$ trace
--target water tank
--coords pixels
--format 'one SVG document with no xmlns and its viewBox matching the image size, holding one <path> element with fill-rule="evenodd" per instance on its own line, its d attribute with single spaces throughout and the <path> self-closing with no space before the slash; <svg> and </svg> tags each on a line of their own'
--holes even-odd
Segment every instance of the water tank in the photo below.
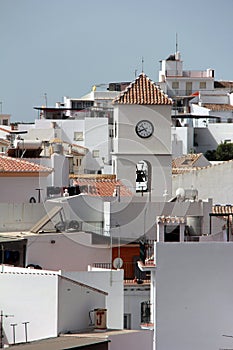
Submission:
<svg viewBox="0 0 233 350">
<path fill-rule="evenodd" d="M 53 145 L 53 149 L 54 153 L 61 154 L 62 154 L 62 148 L 63 150 L 62 144 L 58 143 L 54 143 Z"/>
<path fill-rule="evenodd" d="M 185 190 L 182 188 L 178 188 L 176 191 L 176 196 L 179 201 L 184 201 L 185 199 Z"/>
<path fill-rule="evenodd" d="M 106 323 L 107 325 L 107 309 L 99 308 L 98 309 L 94 309 L 94 326 L 96 330 L 106 330 L 107 328 Z"/>
<path fill-rule="evenodd" d="M 38 149 L 42 147 L 42 141 L 38 140 L 17 140 L 17 138 L 14 142 L 14 146 L 15 148 L 23 150 L 24 149 L 29 149 L 34 150 Z"/>
<path fill-rule="evenodd" d="M 187 224 L 189 232 L 189 235 L 194 236 L 200 236 L 202 235 L 201 224 L 201 218 L 197 216 L 195 217 L 189 217 L 188 215 L 187 220 Z"/>
</svg>

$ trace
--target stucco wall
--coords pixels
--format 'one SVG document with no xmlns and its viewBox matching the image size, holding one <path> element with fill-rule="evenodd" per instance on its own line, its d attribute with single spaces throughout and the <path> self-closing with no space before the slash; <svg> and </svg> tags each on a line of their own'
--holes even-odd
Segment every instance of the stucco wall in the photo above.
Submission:
<svg viewBox="0 0 233 350">
<path fill-rule="evenodd" d="M 213 198 L 213 204 L 229 204 L 233 202 L 232 181 L 233 161 L 229 161 L 221 164 L 217 164 L 211 167 L 204 168 L 197 171 L 193 171 L 189 173 L 177 175 L 174 175 L 172 179 L 173 187 L 173 195 L 178 187 L 189 188 L 193 187 L 198 190 L 198 198 Z"/>
<path fill-rule="evenodd" d="M 200 202 L 199 201 L 193 202 L 189 201 L 185 202 L 165 202 L 149 203 L 141 201 L 141 202 L 135 200 L 129 203 L 119 202 L 111 203 L 111 231 L 112 237 L 121 237 L 133 241 L 141 237 L 146 234 L 148 238 L 155 239 L 157 227 L 157 216 L 163 215 L 168 216 L 175 216 L 180 217 L 184 216 L 197 217 L 201 217 L 202 221 L 201 232 L 208 233 L 209 221 L 208 213 L 212 211 L 212 201 Z M 117 223 L 119 227 L 115 227 Z"/>
<path fill-rule="evenodd" d="M 22 322 L 28 322 L 27 327 L 28 341 L 57 336 L 57 316 L 58 274 L 48 271 L 41 271 L 37 270 L 8 268 L 8 266 L 4 267 L 4 272 L 0 273 L 0 308 L 4 313 L 6 315 L 14 315 L 14 317 L 4 317 L 4 331 L 6 335 L 4 339 L 4 343 L 13 343 L 13 330 L 10 324 L 17 324 L 15 331 L 16 343 L 21 342 L 25 342 L 25 329 Z"/>
<path fill-rule="evenodd" d="M 109 340 L 111 341 L 109 344 L 109 350 L 130 349 L 138 350 L 147 349 L 152 349 L 153 339 L 153 332 L 144 330 L 142 331 L 127 331 L 123 333 L 117 333 L 112 332 L 109 336 Z"/>
<path fill-rule="evenodd" d="M 106 295 L 97 291 L 88 288 L 84 286 L 79 285 L 63 279 L 59 277 L 59 281 L 58 314 L 58 333 L 66 333 L 70 331 L 76 331 L 87 330 L 88 328 L 93 329 L 93 325 L 90 324 L 89 312 L 95 309 L 100 308 L 105 308 L 105 301 Z M 91 315 L 94 321 L 93 312 Z"/>
<path fill-rule="evenodd" d="M 40 218 L 44 216 L 46 212 L 43 203 L 0 203 L 0 232 L 21 231 L 26 231 L 30 229 Z"/>
<path fill-rule="evenodd" d="M 0 202 L 15 203 L 29 203 L 30 198 L 33 197 L 38 201 L 38 192 L 35 188 L 42 188 L 41 194 L 41 198 L 43 200 L 46 186 L 46 177 L 32 176 L 34 177 L 1 177 L 0 182 Z"/>
<path fill-rule="evenodd" d="M 86 271 L 89 264 L 101 262 L 110 262 L 110 249 L 101 245 L 91 245 L 91 235 L 81 232 L 77 232 L 75 233 L 47 234 L 42 234 L 34 236 L 28 237 L 27 255 L 26 264 L 37 264 L 46 269 L 57 270 L 61 269 L 67 271 Z M 54 243 L 50 242 L 54 241 Z"/>
<path fill-rule="evenodd" d="M 233 263 L 233 247 L 231 243 L 170 243 L 156 243 L 156 322 L 156 350 L 179 349 L 207 349 L 205 350 L 232 348 L 232 338 L 223 337 L 223 335 L 232 335 L 233 309 L 232 297 L 233 285 L 233 281 L 230 277 Z"/>
<path fill-rule="evenodd" d="M 200 152 L 205 152 L 208 150 L 213 150 L 217 148 L 218 144 L 225 141 L 225 140 L 229 140 L 233 143 L 233 124 L 231 123 L 216 123 L 214 124 L 208 124 L 208 127 L 204 128 L 195 128 L 196 140 L 198 146 L 195 147 L 197 153 Z"/>
<path fill-rule="evenodd" d="M 154 155 L 146 153 L 142 155 L 127 155 L 113 156 L 113 159 L 117 159 L 116 164 L 116 170 L 117 176 L 129 189 L 133 193 L 138 196 L 141 196 L 141 193 L 137 192 L 136 194 L 136 167 L 139 162 L 143 160 L 149 164 L 151 168 L 151 174 L 150 178 L 148 182 L 150 183 L 151 193 L 144 193 L 145 196 L 150 196 L 153 201 L 157 201 L 162 200 L 165 189 L 170 195 L 171 191 L 171 164 L 172 160 L 170 155 Z"/>
<path fill-rule="evenodd" d="M 170 129 L 171 119 L 171 106 L 152 106 L 130 105 L 115 106 L 114 115 L 114 119 L 117 124 L 117 134 L 114 140 L 114 152 L 118 153 L 141 154 L 149 153 L 152 154 L 171 154 L 171 139 L 170 135 L 171 133 Z M 154 126 L 154 133 L 149 139 L 142 139 L 138 137 L 135 131 L 136 123 L 141 120 L 148 120 L 152 122 Z"/>
<path fill-rule="evenodd" d="M 65 272 L 63 273 L 65 276 L 99 289 L 100 289 L 108 293 L 106 297 L 107 321 L 107 328 L 112 329 L 123 329 L 124 298 L 123 285 L 123 277 L 124 273 L 123 270 L 115 271 L 117 270 L 99 270 L 95 268 L 91 268 L 89 272 Z"/>
<path fill-rule="evenodd" d="M 149 285 L 148 288 L 143 286 L 138 285 L 137 288 L 135 287 L 130 288 L 130 286 L 126 287 L 125 285 L 124 300 L 124 314 L 130 314 L 131 316 L 131 329 L 135 329 L 140 330 L 141 328 L 141 303 L 150 300 L 150 289 Z"/>
</svg>

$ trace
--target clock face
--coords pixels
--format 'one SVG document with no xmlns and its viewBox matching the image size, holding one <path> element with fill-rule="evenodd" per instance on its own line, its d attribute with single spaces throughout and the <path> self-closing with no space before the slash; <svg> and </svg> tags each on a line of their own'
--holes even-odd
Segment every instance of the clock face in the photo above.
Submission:
<svg viewBox="0 0 233 350">
<path fill-rule="evenodd" d="M 142 120 L 137 123 L 135 130 L 138 136 L 142 138 L 148 138 L 153 134 L 154 130 L 153 124 L 149 121 L 145 120 Z"/>
</svg>

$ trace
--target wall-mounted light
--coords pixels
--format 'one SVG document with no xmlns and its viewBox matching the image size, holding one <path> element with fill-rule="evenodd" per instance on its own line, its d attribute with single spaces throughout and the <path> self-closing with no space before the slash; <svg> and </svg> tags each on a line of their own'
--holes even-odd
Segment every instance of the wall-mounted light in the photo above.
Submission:
<svg viewBox="0 0 233 350">
<path fill-rule="evenodd" d="M 51 244 L 55 244 L 57 242 L 55 240 L 51 240 L 50 242 Z"/>
</svg>

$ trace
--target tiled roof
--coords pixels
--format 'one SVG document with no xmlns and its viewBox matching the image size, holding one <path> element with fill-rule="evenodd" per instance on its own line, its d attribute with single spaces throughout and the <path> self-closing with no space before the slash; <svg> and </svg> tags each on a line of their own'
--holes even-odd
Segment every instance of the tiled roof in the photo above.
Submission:
<svg viewBox="0 0 233 350">
<path fill-rule="evenodd" d="M 212 208 L 212 213 L 215 214 L 233 214 L 233 205 L 214 205 Z"/>
<path fill-rule="evenodd" d="M 14 174 L 17 176 L 20 174 L 35 174 L 33 175 L 40 174 L 47 174 L 47 175 L 52 172 L 52 169 L 24 160 L 20 158 L 13 158 L 5 156 L 0 156 L 0 176 L 3 176 L 9 174 Z"/>
<path fill-rule="evenodd" d="M 207 108 L 213 111 L 233 111 L 233 105 L 227 104 L 203 104 L 203 107 Z"/>
<path fill-rule="evenodd" d="M 141 73 L 136 80 L 131 83 L 120 95 L 113 100 L 113 103 L 118 104 L 129 104 L 150 105 L 172 105 L 172 100 L 151 80 L 143 73 Z"/>
<path fill-rule="evenodd" d="M 215 81 L 214 84 L 214 88 L 223 88 L 232 89 L 233 91 L 233 81 Z"/>
<path fill-rule="evenodd" d="M 181 157 L 178 157 L 172 160 L 172 173 L 174 174 L 178 174 L 191 171 L 191 170 L 197 168 L 195 167 L 195 163 L 202 155 L 202 153 L 198 153 L 200 154 L 188 154 Z"/>
<path fill-rule="evenodd" d="M 87 193 L 92 196 L 110 197 L 119 195 L 119 190 L 120 192 L 120 197 L 127 197 L 132 196 L 132 194 L 130 190 L 120 181 L 110 177 L 111 178 L 98 177 L 98 174 L 97 176 L 77 177 L 76 178 L 73 183 L 75 186 L 79 186 L 80 188 L 81 193 Z"/>
</svg>

